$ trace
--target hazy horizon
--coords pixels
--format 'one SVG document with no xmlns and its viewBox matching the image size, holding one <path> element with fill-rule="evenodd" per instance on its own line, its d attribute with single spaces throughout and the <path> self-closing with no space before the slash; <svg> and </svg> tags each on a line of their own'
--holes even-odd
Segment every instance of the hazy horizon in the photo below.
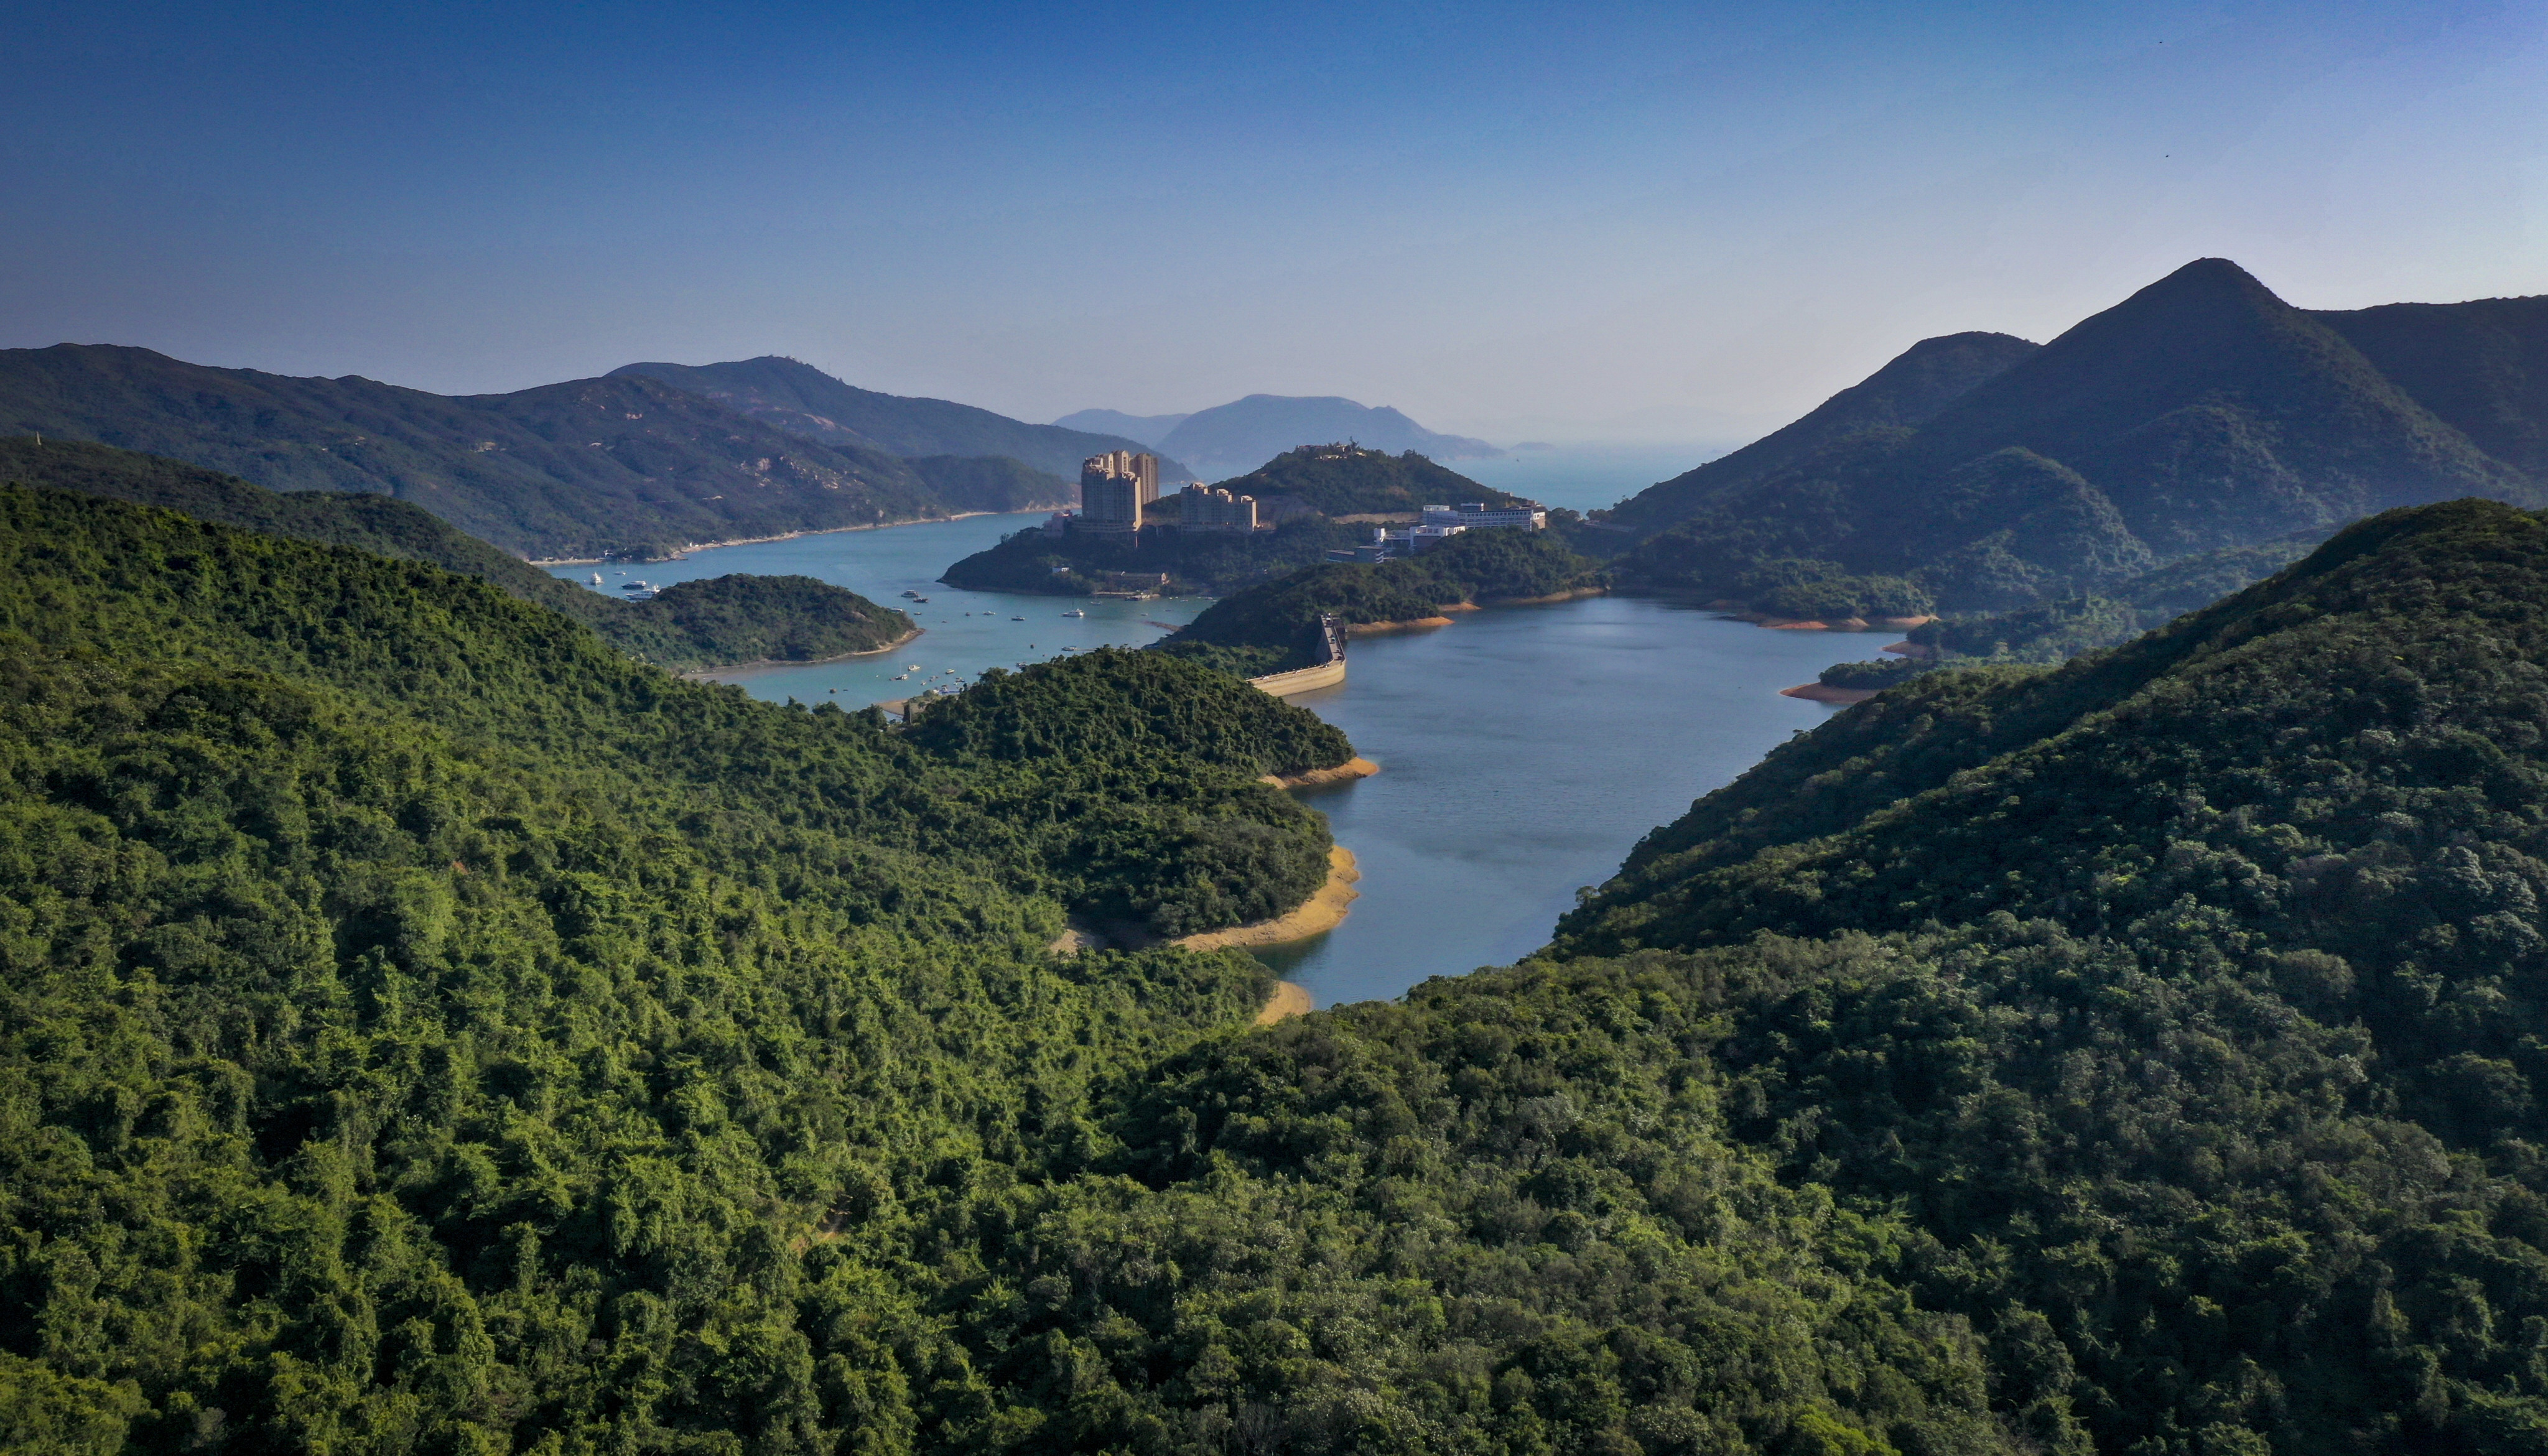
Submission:
<svg viewBox="0 0 2548 1456">
<path fill-rule="evenodd" d="M 1147 415 L 1195 410 L 1253 393 L 1341 396 L 1401 410 L 1429 428 L 1497 440 L 1720 445 L 1781 423 L 1924 335 L 1988 328 L 2041 340 L 2199 255 L 2232 257 L 2298 306 L 2327 309 L 2548 292 L 2540 115 L 2548 105 L 2548 24 L 2535 9 L 2493 6 L 2149 4 L 2127 12 L 1842 6 L 1571 10 L 1559 28 L 1534 11 L 1285 7 L 1279 10 L 749 9 L 285 8 L 219 16 L 184 7 L 105 4 L 30 16 L 7 59 L 0 177 L 13 201 L 0 344 L 134 343 L 206 364 L 372 378 L 452 395 L 508 391 L 629 364 L 789 354 L 865 388 L 958 400 L 1038 422 L 1090 407 Z"/>
</svg>

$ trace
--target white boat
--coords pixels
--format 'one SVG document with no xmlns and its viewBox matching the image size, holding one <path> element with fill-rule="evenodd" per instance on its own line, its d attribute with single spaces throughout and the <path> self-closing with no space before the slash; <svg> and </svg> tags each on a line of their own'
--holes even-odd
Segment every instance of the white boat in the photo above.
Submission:
<svg viewBox="0 0 2548 1456">
<path fill-rule="evenodd" d="M 590 585 L 595 586 L 599 586 L 603 585 L 603 579 L 598 573 L 591 574 L 590 581 Z"/>
<path fill-rule="evenodd" d="M 1064 617 L 1077 618 L 1085 618 L 1087 614 L 1083 609 L 1074 609 L 1060 614 Z"/>
</svg>

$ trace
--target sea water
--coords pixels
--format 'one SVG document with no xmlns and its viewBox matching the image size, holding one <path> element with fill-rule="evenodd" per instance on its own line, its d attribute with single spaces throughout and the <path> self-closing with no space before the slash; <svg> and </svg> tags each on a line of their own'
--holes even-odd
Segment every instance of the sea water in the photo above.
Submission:
<svg viewBox="0 0 2548 1456">
<path fill-rule="evenodd" d="M 1833 710 L 1777 693 L 1834 662 L 1873 657 L 1885 637 L 1770 630 L 1651 599 L 1604 597 L 1460 614 L 1449 628 L 1353 642 L 1346 683 L 1290 699 L 1336 724 L 1383 772 L 1350 784 L 1302 793 L 1360 863 L 1360 896 L 1339 928 L 1307 942 L 1258 954 L 1321 1005 L 1395 996 L 1428 977 L 1509 962 L 1542 945 L 1579 888 L 1605 880 L 1640 838 Z M 703 550 L 682 562 L 553 568 L 580 584 L 598 570 L 608 592 L 635 579 L 662 585 L 735 572 L 810 575 L 912 612 L 926 634 L 887 656 L 718 673 L 760 698 L 863 705 L 1080 648 L 1152 642 L 1209 604 L 1194 598 L 1138 602 L 961 592 L 934 580 L 952 563 L 1042 517 L 1004 514 Z"/>
</svg>

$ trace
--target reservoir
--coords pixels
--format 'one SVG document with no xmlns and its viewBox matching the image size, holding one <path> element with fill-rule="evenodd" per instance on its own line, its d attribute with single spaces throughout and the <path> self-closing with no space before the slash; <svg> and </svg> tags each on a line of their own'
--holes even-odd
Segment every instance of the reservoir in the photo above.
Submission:
<svg viewBox="0 0 2548 1456">
<path fill-rule="evenodd" d="M 1306 986 L 1319 1005 L 1397 996 L 1423 979 L 1511 961 L 1541 946 L 1580 886 L 1601 883 L 1642 836 L 1834 710 L 1776 694 L 1834 662 L 1873 657 L 1887 637 L 1767 630 L 1659 600 L 1606 596 L 1559 604 L 1462 613 L 1450 628 L 1353 642 L 1346 683 L 1290 699 L 1336 724 L 1383 772 L 1368 779 L 1302 795 L 1359 860 L 1361 893 L 1344 924 L 1315 940 L 1258 954 L 1281 974 Z M 913 612 L 926 634 L 886 656 L 717 674 L 765 700 L 837 701 L 850 708 L 1078 648 L 1150 642 L 1202 611 L 1206 600 L 1104 601 L 956 591 L 934 580 L 951 563 L 1042 518 L 1040 512 L 833 533 L 702 551 L 676 563 L 552 569 L 578 583 L 600 571 L 612 595 L 624 580 L 670 583 L 738 572 L 809 575 Z"/>
<path fill-rule="evenodd" d="M 935 683 L 960 684 L 989 668 L 1009 668 L 1102 645 L 1145 645 L 1190 620 L 1210 603 L 1198 597 L 1136 601 L 963 592 L 937 584 L 936 577 L 954 563 L 1046 517 L 1039 511 L 816 534 L 695 551 L 685 560 L 656 563 L 554 566 L 551 574 L 582 585 L 598 573 L 601 594 L 622 595 L 625 583 L 641 580 L 659 587 L 731 574 L 805 575 L 909 613 L 924 630 L 921 637 L 888 653 L 811 664 L 745 669 L 708 675 L 768 700 L 837 701 L 847 710 L 911 695 Z M 903 596 L 905 591 L 929 598 L 925 603 Z"/>
</svg>

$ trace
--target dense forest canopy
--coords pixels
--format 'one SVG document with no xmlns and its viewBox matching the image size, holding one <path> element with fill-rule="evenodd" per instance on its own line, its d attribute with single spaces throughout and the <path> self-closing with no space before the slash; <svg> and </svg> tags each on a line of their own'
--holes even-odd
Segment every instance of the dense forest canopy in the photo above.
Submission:
<svg viewBox="0 0 2548 1456">
<path fill-rule="evenodd" d="M 2548 884 L 2548 522 L 2497 503 L 2463 501 L 2389 513 L 2349 529 L 2275 578 L 2128 645 L 2059 667 L 1940 672 L 1889 691 L 1792 744 L 1639 846 L 1623 872 L 1565 920 L 1551 955 L 1578 968 L 1603 956 L 1762 978 L 1732 997 L 1714 1064 L 1733 1136 L 1775 1154 L 1787 1180 L 1906 1217 L 1917 1233 L 1893 1266 L 1929 1307 L 1964 1311 L 1992 1337 L 2005 1379 L 2063 1396 L 2102 1450 L 2533 1450 L 2548 1429 L 2548 1388 L 2529 1353 L 2548 1339 L 2548 1183 L 2537 1155 L 2548 956 L 2539 908 Z"/>
<path fill-rule="evenodd" d="M 166 507 L 212 522 L 419 562 L 486 581 L 511 595 L 584 622 L 621 650 L 643 661 L 680 671 L 767 660 L 808 660 L 880 649 L 915 630 L 908 616 L 814 579 L 732 577 L 676 586 L 654 598 L 632 602 L 583 591 L 444 522 L 417 506 L 386 496 L 325 491 L 272 492 L 227 475 L 163 458 L 80 441 L 0 436 L 0 480 Z"/>
</svg>

